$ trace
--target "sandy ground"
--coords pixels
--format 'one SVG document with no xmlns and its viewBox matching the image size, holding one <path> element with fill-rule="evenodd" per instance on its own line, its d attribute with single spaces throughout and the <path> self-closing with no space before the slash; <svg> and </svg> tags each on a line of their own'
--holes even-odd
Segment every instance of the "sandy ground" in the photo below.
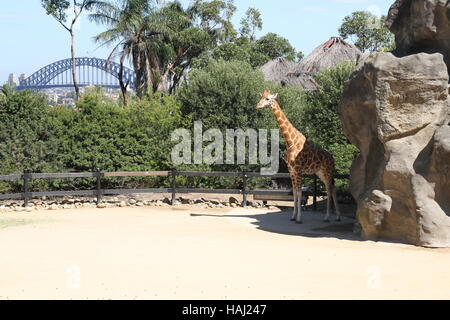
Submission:
<svg viewBox="0 0 450 320">
<path fill-rule="evenodd" d="M 320 214 L 306 213 L 304 226 L 291 223 L 287 212 L 248 209 L 220 210 L 209 210 L 194 208 L 144 208 L 84 209 L 52 212 L 0 214 L 0 299 L 450 299 L 450 249 L 427 249 L 399 244 L 358 241 L 350 231 L 352 222 L 346 218 L 342 223 L 323 224 Z"/>
</svg>

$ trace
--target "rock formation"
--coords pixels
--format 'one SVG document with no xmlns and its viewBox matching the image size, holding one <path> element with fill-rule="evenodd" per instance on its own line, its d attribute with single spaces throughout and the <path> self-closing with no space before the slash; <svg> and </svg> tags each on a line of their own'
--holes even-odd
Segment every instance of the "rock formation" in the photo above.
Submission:
<svg viewBox="0 0 450 320">
<path fill-rule="evenodd" d="M 434 53 L 439 52 L 443 53 L 448 67 L 450 71 L 450 2 L 447 0 L 397 0 L 390 8 L 387 24 L 396 37 L 396 44 L 397 48 L 395 52 L 400 55 L 412 54 L 422 52 Z"/>
<path fill-rule="evenodd" d="M 449 93 L 450 47 L 450 0 L 398 0 L 390 9 L 388 24 L 396 37 L 397 49 L 394 53 L 376 53 L 366 56 L 358 65 L 351 77 L 340 106 L 340 112 L 345 134 L 362 152 L 354 162 L 351 171 L 351 191 L 358 204 L 357 214 L 364 238 L 373 240 L 386 239 L 430 247 L 450 247 L 450 97 Z"/>
</svg>

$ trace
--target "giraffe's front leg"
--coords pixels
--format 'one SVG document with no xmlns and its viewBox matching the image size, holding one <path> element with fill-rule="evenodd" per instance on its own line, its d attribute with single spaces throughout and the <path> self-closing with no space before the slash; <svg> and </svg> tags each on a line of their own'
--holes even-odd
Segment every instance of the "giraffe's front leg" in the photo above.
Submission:
<svg viewBox="0 0 450 320">
<path fill-rule="evenodd" d="M 330 222 L 330 218 L 328 217 L 330 216 L 331 198 L 332 194 L 331 193 L 331 187 L 329 186 L 327 186 L 327 208 L 326 215 L 324 219 L 324 222 Z"/>
<path fill-rule="evenodd" d="M 337 198 L 336 188 L 333 184 L 332 187 L 332 195 L 335 207 L 336 213 L 336 221 L 339 222 L 341 221 L 341 214 L 340 212 L 338 203 Z"/>
<path fill-rule="evenodd" d="M 288 165 L 288 167 L 291 179 L 292 189 L 294 200 L 294 205 L 293 212 L 292 216 L 291 221 L 296 221 L 297 213 L 298 215 L 297 206 L 298 197 L 297 193 L 298 187 L 298 182 L 296 177 L 295 170 L 293 167 Z"/>
<path fill-rule="evenodd" d="M 296 188 L 295 188 L 293 184 L 293 191 L 294 201 L 293 214 L 291 220 L 292 221 L 296 221 L 297 215 L 298 215 L 297 204 L 298 200 Z"/>
<path fill-rule="evenodd" d="M 298 200 L 296 204 L 297 209 L 297 213 L 296 222 L 297 224 L 301 224 L 303 223 L 301 207 L 302 193 L 301 183 L 297 188 L 297 198 Z"/>
</svg>

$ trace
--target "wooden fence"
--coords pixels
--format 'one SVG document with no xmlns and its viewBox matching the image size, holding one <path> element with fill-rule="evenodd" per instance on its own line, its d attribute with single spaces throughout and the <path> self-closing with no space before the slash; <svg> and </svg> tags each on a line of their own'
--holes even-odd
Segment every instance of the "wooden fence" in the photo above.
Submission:
<svg viewBox="0 0 450 320">
<path fill-rule="evenodd" d="M 80 173 L 33 173 L 25 172 L 22 174 L 13 174 L 0 176 L 0 181 L 16 180 L 23 179 L 23 192 L 12 194 L 0 194 L 0 200 L 5 200 L 18 199 L 24 201 L 24 206 L 27 207 L 29 202 L 32 198 L 47 196 L 48 197 L 71 196 L 93 196 L 97 198 L 97 203 L 101 203 L 103 195 L 119 195 L 132 194 L 155 193 L 167 193 L 171 194 L 173 205 L 176 198 L 176 194 L 196 193 L 201 194 L 219 194 L 242 195 L 243 199 L 243 207 L 247 206 L 247 199 L 248 195 L 259 196 L 292 196 L 292 190 L 248 190 L 248 183 L 251 178 L 269 178 L 273 179 L 282 178 L 290 178 L 289 173 L 281 173 L 273 175 L 263 175 L 259 173 L 251 172 L 184 172 L 173 169 L 169 171 L 133 172 L 103 172 L 99 170 L 94 172 Z M 60 191 L 34 192 L 30 190 L 30 181 L 34 179 L 61 179 L 65 178 L 96 178 L 95 190 Z M 102 189 L 102 180 L 108 177 L 171 177 L 171 188 L 147 189 Z M 177 186 L 176 178 L 179 176 L 190 177 L 233 177 L 242 178 L 242 189 L 190 189 Z M 313 209 L 317 211 L 317 197 L 325 194 L 318 191 L 318 178 L 315 176 L 304 176 L 313 179 L 313 186 L 312 190 L 313 202 Z M 336 175 L 336 179 L 348 179 L 349 175 Z"/>
</svg>

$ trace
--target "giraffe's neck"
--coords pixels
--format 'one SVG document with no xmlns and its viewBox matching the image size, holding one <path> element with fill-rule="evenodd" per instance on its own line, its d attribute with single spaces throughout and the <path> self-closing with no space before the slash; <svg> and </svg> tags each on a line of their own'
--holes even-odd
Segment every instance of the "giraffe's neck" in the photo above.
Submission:
<svg viewBox="0 0 450 320">
<path fill-rule="evenodd" d="M 306 141 L 306 137 L 298 130 L 293 126 L 283 111 L 278 103 L 274 100 L 272 107 L 272 111 L 279 126 L 282 134 L 287 146 L 288 150 L 298 146 L 300 152 Z"/>
</svg>

